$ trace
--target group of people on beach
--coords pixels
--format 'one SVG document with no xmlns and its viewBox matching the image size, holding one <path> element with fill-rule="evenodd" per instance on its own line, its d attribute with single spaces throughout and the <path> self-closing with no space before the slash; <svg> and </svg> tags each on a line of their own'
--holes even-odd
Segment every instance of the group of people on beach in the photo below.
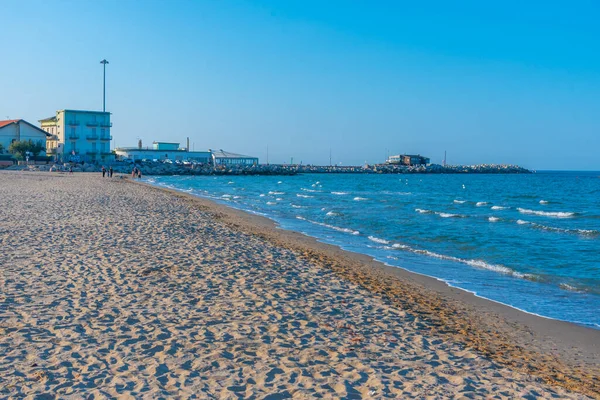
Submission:
<svg viewBox="0 0 600 400">
<path fill-rule="evenodd" d="M 105 166 L 102 166 L 101 170 L 102 172 L 102 177 L 112 177 L 113 175 L 113 169 L 111 165 L 108 170 L 107 168 L 106 170 Z"/>
<path fill-rule="evenodd" d="M 140 169 L 136 166 L 135 165 L 132 171 L 132 178 L 136 178 L 136 177 L 140 179 L 142 178 L 142 174 L 141 169 Z"/>
</svg>

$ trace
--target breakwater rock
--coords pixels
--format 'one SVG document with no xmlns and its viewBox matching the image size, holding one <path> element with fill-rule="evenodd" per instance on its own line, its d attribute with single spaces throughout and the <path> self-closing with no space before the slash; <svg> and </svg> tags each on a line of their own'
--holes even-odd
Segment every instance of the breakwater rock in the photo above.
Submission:
<svg viewBox="0 0 600 400">
<path fill-rule="evenodd" d="M 115 173 L 124 174 L 130 174 L 135 166 L 140 169 L 143 175 L 293 175 L 301 173 L 379 174 L 459 174 L 466 173 L 489 174 L 524 174 L 533 172 L 524 168 L 513 165 L 499 165 L 489 164 L 462 166 L 445 166 L 434 164 L 418 166 L 406 166 L 383 164 L 360 166 L 325 166 L 303 165 L 279 165 L 275 164 L 265 165 L 214 166 L 208 165 L 187 165 L 164 163 L 157 162 L 136 164 L 117 162 L 104 167 L 112 166 Z M 7 169 L 46 171 L 68 171 L 71 167 L 74 172 L 101 172 L 102 165 L 86 164 L 61 165 L 43 164 L 41 165 L 26 165 L 12 166 Z"/>
</svg>

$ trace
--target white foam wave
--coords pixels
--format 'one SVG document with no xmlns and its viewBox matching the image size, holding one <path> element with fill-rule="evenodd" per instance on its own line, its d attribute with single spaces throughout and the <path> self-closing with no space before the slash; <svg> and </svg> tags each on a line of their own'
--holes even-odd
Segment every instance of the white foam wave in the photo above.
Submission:
<svg viewBox="0 0 600 400">
<path fill-rule="evenodd" d="M 234 182 L 233 181 L 229 181 L 228 184 L 234 184 Z"/>
<path fill-rule="evenodd" d="M 494 217 L 492 216 L 487 219 L 491 222 L 495 222 L 499 221 L 499 218 L 498 217 Z"/>
<path fill-rule="evenodd" d="M 350 229 L 348 228 L 339 227 L 315 221 L 310 220 L 300 216 L 296 216 L 296 218 L 313 224 L 321 226 L 341 232 L 346 233 L 348 233 L 354 235 L 359 235 L 360 233 L 359 231 Z"/>
<path fill-rule="evenodd" d="M 357 201 L 365 201 L 369 199 L 366 198 L 360 197 L 356 197 L 352 200 Z"/>
<path fill-rule="evenodd" d="M 416 210 L 415 208 L 415 211 L 422 214 L 426 214 L 433 213 L 433 211 L 424 209 L 417 208 Z"/>
<path fill-rule="evenodd" d="M 492 205 L 491 210 L 504 210 L 508 208 L 509 207 L 499 206 L 493 206 Z"/>
<path fill-rule="evenodd" d="M 441 217 L 444 218 L 450 218 L 459 217 L 461 216 L 457 214 L 447 213 L 439 212 L 441 213 L 435 213 L 437 214 Z"/>
<path fill-rule="evenodd" d="M 482 260 L 474 259 L 463 259 L 458 257 L 450 256 L 433 252 L 426 250 L 416 249 L 406 245 L 399 244 L 395 244 L 391 247 L 398 249 L 439 259 L 456 262 L 472 266 L 473 267 L 484 269 L 521 278 L 527 278 L 527 275 L 515 271 L 508 267 L 501 265 L 488 263 Z"/>
<path fill-rule="evenodd" d="M 225 194 L 220 197 L 224 198 L 228 198 L 232 197 L 232 196 L 228 194 Z"/>
<path fill-rule="evenodd" d="M 278 203 L 274 202 L 268 202 L 265 204 L 270 205 L 274 205 Z"/>
<path fill-rule="evenodd" d="M 301 188 L 302 191 L 311 192 L 317 192 L 317 190 L 311 189 Z"/>
<path fill-rule="evenodd" d="M 389 241 L 372 236 L 368 236 L 368 239 L 374 242 L 382 244 L 389 244 Z"/>
<path fill-rule="evenodd" d="M 268 194 L 273 195 L 281 195 L 285 194 L 284 192 L 274 191 L 269 191 Z"/>
<path fill-rule="evenodd" d="M 549 203 L 549 202 L 545 200 L 541 200 L 540 199 L 539 204 L 545 205 Z"/>
<path fill-rule="evenodd" d="M 523 220 L 520 219 L 516 221 L 517 224 L 522 225 L 529 224 L 530 222 Z"/>
<path fill-rule="evenodd" d="M 466 202 L 466 200 L 459 200 L 455 199 L 453 202 L 457 204 L 462 204 Z"/>
<path fill-rule="evenodd" d="M 517 223 L 522 225 L 527 224 L 534 228 L 547 231 L 556 232 L 586 236 L 600 236 L 600 231 L 588 229 L 574 229 L 555 227 L 539 224 L 534 222 L 530 222 L 521 220 L 517 220 Z"/>
<path fill-rule="evenodd" d="M 340 216 L 341 214 L 337 212 L 331 211 L 330 211 L 325 214 L 328 216 Z"/>
<path fill-rule="evenodd" d="M 280 198 L 276 198 L 276 201 L 281 201 L 284 199 Z"/>
<path fill-rule="evenodd" d="M 260 194 L 259 197 L 264 197 L 267 195 L 263 194 Z"/>
<path fill-rule="evenodd" d="M 477 202 L 476 205 L 478 207 L 484 206 L 488 204 L 487 202 L 481 201 L 479 202 Z"/>
<path fill-rule="evenodd" d="M 296 196 L 298 197 L 305 198 L 313 198 L 314 196 L 305 195 L 301 194 L 297 194 Z"/>
<path fill-rule="evenodd" d="M 303 207 L 298 205 L 292 204 L 291 203 L 291 207 L 296 208 L 303 208 Z"/>
<path fill-rule="evenodd" d="M 573 212 L 550 212 L 534 210 L 527 209 L 521 208 L 517 208 L 518 211 L 523 214 L 534 215 L 550 217 L 559 218 L 570 218 L 574 216 L 576 214 Z"/>
<path fill-rule="evenodd" d="M 344 192 L 332 191 L 331 194 L 338 195 L 346 195 L 350 193 Z"/>
</svg>

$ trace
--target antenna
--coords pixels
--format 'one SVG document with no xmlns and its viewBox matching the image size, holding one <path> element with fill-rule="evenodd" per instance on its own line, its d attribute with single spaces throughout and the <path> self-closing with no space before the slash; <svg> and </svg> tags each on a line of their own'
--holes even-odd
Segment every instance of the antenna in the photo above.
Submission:
<svg viewBox="0 0 600 400">
<path fill-rule="evenodd" d="M 446 166 L 446 150 L 444 153 L 443 166 Z"/>
<path fill-rule="evenodd" d="M 332 154 L 331 149 L 330 147 L 329 158 L 329 165 L 332 166 Z"/>
</svg>

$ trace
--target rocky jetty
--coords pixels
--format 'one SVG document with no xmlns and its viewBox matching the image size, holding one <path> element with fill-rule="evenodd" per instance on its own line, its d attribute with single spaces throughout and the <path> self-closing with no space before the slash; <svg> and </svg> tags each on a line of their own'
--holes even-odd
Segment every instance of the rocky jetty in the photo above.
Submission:
<svg viewBox="0 0 600 400">
<path fill-rule="evenodd" d="M 124 174 L 130 174 L 135 164 L 141 170 L 143 175 L 293 175 L 301 173 L 338 173 L 345 174 L 349 173 L 372 174 L 459 174 L 463 173 L 494 174 L 524 174 L 533 172 L 524 168 L 513 165 L 500 165 L 490 164 L 459 166 L 444 166 L 436 164 L 417 166 L 406 166 L 386 164 L 381 164 L 361 166 L 324 166 L 302 165 L 278 165 L 274 164 L 266 165 L 215 166 L 207 165 L 185 165 L 155 162 L 136 164 L 117 162 L 111 165 L 115 173 Z M 62 171 L 68 171 L 71 166 L 67 164 L 62 165 L 44 164 L 42 165 L 16 165 L 7 168 L 13 170 Z M 101 172 L 102 165 L 86 164 L 72 164 L 73 172 Z"/>
</svg>

